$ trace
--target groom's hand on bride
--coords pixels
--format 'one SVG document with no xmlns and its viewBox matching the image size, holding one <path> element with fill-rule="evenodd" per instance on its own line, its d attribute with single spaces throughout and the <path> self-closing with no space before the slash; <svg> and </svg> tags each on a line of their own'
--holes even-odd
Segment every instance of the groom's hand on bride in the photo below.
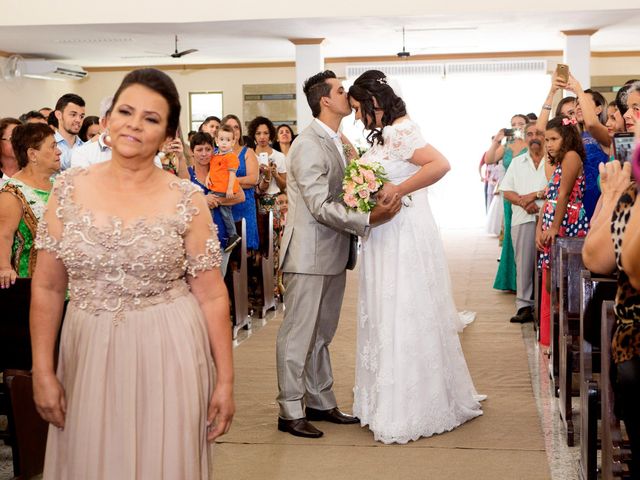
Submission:
<svg viewBox="0 0 640 480">
<path fill-rule="evenodd" d="M 395 194 L 383 196 L 374 207 L 370 213 L 369 222 L 371 226 L 379 225 L 388 221 L 392 218 L 399 212 L 402 205 L 400 195 L 393 193 Z"/>
</svg>

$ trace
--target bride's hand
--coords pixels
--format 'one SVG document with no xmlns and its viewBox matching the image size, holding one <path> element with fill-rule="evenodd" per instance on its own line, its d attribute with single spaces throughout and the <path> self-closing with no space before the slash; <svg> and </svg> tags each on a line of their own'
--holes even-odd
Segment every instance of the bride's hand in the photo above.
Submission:
<svg viewBox="0 0 640 480">
<path fill-rule="evenodd" d="M 388 182 L 383 185 L 381 190 L 377 194 L 379 200 L 383 202 L 397 194 L 399 198 L 402 197 L 399 187 L 392 183 Z"/>
</svg>

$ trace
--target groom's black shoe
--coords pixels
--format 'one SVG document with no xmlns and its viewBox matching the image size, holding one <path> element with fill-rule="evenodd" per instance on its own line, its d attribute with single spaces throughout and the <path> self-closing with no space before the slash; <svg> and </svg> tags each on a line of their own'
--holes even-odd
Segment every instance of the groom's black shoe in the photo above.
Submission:
<svg viewBox="0 0 640 480">
<path fill-rule="evenodd" d="M 510 322 L 513 323 L 524 323 L 533 322 L 534 319 L 532 309 L 531 307 L 523 307 L 518 310 L 515 316 L 511 317 Z"/>
<path fill-rule="evenodd" d="M 303 417 L 299 419 L 289 420 L 278 417 L 278 430 L 295 436 L 307 438 L 320 438 L 324 433 L 315 427 Z"/>
<path fill-rule="evenodd" d="M 337 424 L 355 424 L 360 422 L 359 418 L 341 412 L 337 407 L 327 410 L 319 410 L 308 407 L 306 407 L 306 415 L 309 420 L 320 421 L 326 421 Z"/>
</svg>

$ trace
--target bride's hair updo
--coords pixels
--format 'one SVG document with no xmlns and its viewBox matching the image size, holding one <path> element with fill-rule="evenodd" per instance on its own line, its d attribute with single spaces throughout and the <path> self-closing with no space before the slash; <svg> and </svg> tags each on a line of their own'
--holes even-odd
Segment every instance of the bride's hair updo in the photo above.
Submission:
<svg viewBox="0 0 640 480">
<path fill-rule="evenodd" d="M 386 126 L 390 125 L 397 119 L 406 115 L 406 109 L 405 102 L 396 94 L 388 83 L 387 77 L 383 72 L 376 70 L 368 70 L 357 78 L 349 90 L 349 96 L 360 103 L 362 119 L 366 129 L 371 131 L 367 136 L 367 141 L 372 145 L 374 141 L 383 145 L 382 129 Z M 376 126 L 375 114 L 376 110 L 383 111 L 381 122 L 381 128 Z M 378 107 L 376 108 L 373 101 L 375 97 Z"/>
</svg>

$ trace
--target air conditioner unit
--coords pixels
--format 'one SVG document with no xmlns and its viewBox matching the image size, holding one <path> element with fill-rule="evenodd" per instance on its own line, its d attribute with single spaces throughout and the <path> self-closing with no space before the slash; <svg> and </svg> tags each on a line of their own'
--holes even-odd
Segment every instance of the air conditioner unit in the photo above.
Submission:
<svg viewBox="0 0 640 480">
<path fill-rule="evenodd" d="M 31 78 L 61 80 L 79 80 L 86 77 L 88 73 L 78 66 L 65 64 L 47 60 L 38 60 L 26 59 L 22 61 L 21 69 L 22 76 Z"/>
</svg>

